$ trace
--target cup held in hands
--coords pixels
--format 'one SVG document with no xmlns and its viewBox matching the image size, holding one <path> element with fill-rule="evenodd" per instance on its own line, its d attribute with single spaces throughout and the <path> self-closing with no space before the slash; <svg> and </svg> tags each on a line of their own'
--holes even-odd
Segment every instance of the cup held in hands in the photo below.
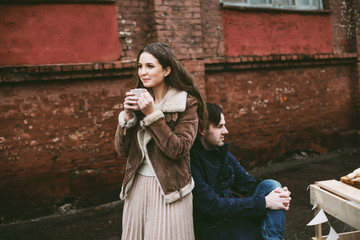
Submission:
<svg viewBox="0 0 360 240">
<path fill-rule="evenodd" d="M 140 98 L 141 94 L 147 91 L 146 90 L 145 88 L 134 88 L 136 89 L 131 89 L 130 92 L 133 92 L 137 98 Z M 138 108 L 135 110 L 139 110 L 138 106 L 135 106 Z"/>
<path fill-rule="evenodd" d="M 140 97 L 142 93 L 146 92 L 146 89 L 144 88 L 137 88 L 129 90 L 134 93 L 135 93 L 135 96 L 139 98 Z"/>
</svg>

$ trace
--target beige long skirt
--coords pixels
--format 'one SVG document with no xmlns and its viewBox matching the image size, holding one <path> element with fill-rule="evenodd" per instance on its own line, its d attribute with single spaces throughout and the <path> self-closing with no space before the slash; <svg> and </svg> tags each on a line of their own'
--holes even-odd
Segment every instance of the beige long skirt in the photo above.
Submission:
<svg viewBox="0 0 360 240">
<path fill-rule="evenodd" d="M 137 173 L 133 184 L 125 200 L 122 224 L 122 240 L 192 240 L 196 238 L 194 236 L 192 210 L 193 212 L 192 201 L 192 193 L 189 194 L 180 200 L 169 204 L 165 202 L 165 200 L 157 183 L 155 177 L 144 176 Z"/>
</svg>

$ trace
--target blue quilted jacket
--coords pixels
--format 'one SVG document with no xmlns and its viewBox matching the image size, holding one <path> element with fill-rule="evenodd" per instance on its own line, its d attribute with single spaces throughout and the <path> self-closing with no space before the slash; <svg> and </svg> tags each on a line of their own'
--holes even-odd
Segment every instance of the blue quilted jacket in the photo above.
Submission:
<svg viewBox="0 0 360 240">
<path fill-rule="evenodd" d="M 251 226 L 258 224 L 260 228 L 260 220 L 266 215 L 265 200 L 265 195 L 251 196 L 256 187 L 261 181 L 261 179 L 256 179 L 245 171 L 245 170 L 228 150 L 228 143 L 221 147 L 206 150 L 199 139 L 196 140 L 190 152 L 191 166 L 192 175 L 195 182 L 195 187 L 193 191 L 194 223 L 196 239 L 211 239 L 211 236 L 216 236 L 217 227 L 228 222 L 239 221 L 238 228 L 236 232 L 239 233 L 239 237 L 233 236 L 226 236 L 226 231 L 222 239 L 251 239 L 252 233 L 250 235 L 249 231 L 257 231 L 261 228 L 255 229 Z M 224 227 L 218 227 L 220 231 Z"/>
</svg>

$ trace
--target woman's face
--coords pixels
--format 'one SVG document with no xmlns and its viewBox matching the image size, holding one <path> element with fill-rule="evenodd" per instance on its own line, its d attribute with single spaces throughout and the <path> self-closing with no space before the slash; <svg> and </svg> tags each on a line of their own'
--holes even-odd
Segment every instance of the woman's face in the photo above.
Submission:
<svg viewBox="0 0 360 240">
<path fill-rule="evenodd" d="M 138 75 L 143 84 L 146 88 L 161 88 L 165 87 L 165 80 L 164 82 L 165 76 L 167 76 L 170 72 L 170 67 L 168 67 L 164 69 L 157 59 L 151 54 L 147 52 L 143 52 L 140 56 L 139 58 L 138 67 Z"/>
</svg>

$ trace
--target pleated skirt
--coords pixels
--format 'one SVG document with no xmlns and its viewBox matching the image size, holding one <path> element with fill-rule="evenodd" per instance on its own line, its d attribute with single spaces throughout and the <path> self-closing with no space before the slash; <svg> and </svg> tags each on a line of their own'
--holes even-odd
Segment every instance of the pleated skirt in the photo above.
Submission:
<svg viewBox="0 0 360 240">
<path fill-rule="evenodd" d="M 166 203 L 155 177 L 144 176 L 137 173 L 133 184 L 125 200 L 124 207 L 122 225 L 122 240 L 194 240 L 193 219 L 192 213 L 193 209 L 192 202 L 192 195 L 191 193 L 183 198 L 172 203 Z"/>
</svg>

